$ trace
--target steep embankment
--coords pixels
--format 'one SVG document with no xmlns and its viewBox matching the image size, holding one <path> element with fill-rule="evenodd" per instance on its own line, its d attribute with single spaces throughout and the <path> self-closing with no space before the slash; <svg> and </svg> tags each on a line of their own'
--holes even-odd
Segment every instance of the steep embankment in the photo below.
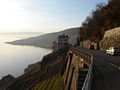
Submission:
<svg viewBox="0 0 120 90">
<path fill-rule="evenodd" d="M 44 81 L 35 85 L 31 90 L 64 90 L 64 84 L 62 76 L 58 75 L 59 76 L 56 76 L 47 80 Z"/>
<path fill-rule="evenodd" d="M 63 31 L 52 33 L 47 34 L 35 37 L 33 37 L 25 39 L 15 41 L 11 42 L 7 42 L 8 44 L 19 45 L 27 45 L 39 47 L 51 48 L 52 46 L 52 42 L 56 40 L 58 36 L 59 35 L 63 34 L 67 34 L 68 35 L 70 40 L 69 39 L 70 43 L 71 44 L 75 43 L 77 36 L 78 38 L 79 32 L 79 28 L 70 28 L 72 29 L 68 29 Z"/>
<path fill-rule="evenodd" d="M 100 43 L 100 48 L 101 50 L 105 50 L 109 48 L 110 47 L 115 46 L 113 47 L 117 46 L 115 47 L 120 47 L 120 27 L 118 28 L 111 29 L 107 31 L 106 31 L 103 38 Z M 83 42 L 83 46 L 86 47 L 87 47 L 92 44 L 94 44 L 96 48 L 96 43 L 92 42 L 88 40 L 87 40 Z"/>
<path fill-rule="evenodd" d="M 44 57 L 41 62 L 41 66 L 38 68 L 29 72 L 24 74 L 21 76 L 17 78 L 9 85 L 7 85 L 9 86 L 5 88 L 8 90 L 49 90 L 47 89 L 52 90 L 63 90 L 64 86 L 63 77 L 62 78 L 63 71 L 62 73 L 63 69 L 63 64 L 66 59 L 64 58 L 66 58 L 67 50 L 66 51 L 60 50 L 61 51 L 54 52 L 45 56 Z M 59 58 L 58 56 L 59 54 Z"/>
</svg>

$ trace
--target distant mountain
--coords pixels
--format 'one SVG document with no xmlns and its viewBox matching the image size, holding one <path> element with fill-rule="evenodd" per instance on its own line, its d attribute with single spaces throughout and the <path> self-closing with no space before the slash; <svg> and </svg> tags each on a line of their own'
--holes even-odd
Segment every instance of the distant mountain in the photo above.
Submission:
<svg viewBox="0 0 120 90">
<path fill-rule="evenodd" d="M 70 44 L 72 44 L 76 43 L 76 38 L 78 37 L 79 33 L 79 28 L 70 28 L 72 29 L 67 29 L 63 31 L 52 33 L 45 34 L 40 36 L 27 38 L 28 39 L 23 39 L 11 42 L 7 42 L 8 44 L 19 45 L 23 45 L 34 46 L 38 47 L 51 48 L 52 46 L 52 42 L 56 40 L 58 36 L 59 35 L 63 34 L 67 34 L 69 37 Z"/>
</svg>

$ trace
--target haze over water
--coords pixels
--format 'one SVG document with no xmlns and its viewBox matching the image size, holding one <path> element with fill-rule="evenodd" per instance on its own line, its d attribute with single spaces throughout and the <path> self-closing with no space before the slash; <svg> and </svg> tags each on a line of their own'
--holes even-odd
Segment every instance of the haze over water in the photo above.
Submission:
<svg viewBox="0 0 120 90">
<path fill-rule="evenodd" d="M 24 69 L 30 64 L 40 61 L 44 55 L 46 55 L 52 51 L 49 49 L 42 48 L 30 46 L 23 46 L 13 45 L 7 44 L 4 42 L 14 41 L 12 40 L 17 40 L 29 37 L 37 36 L 36 34 L 32 35 L 34 34 L 26 34 L 28 35 L 22 34 L 0 34 L 0 77 L 2 77 L 8 74 L 10 74 L 16 77 L 17 77 L 24 73 Z"/>
</svg>

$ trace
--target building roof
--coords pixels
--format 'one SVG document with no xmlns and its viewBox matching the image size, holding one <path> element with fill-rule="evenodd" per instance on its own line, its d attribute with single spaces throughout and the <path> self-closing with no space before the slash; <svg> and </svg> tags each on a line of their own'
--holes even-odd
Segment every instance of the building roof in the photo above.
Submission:
<svg viewBox="0 0 120 90">
<path fill-rule="evenodd" d="M 15 78 L 11 75 L 9 74 L 5 76 L 1 79 L 3 80 L 7 80 L 8 79 L 9 80 L 10 78 L 10 80 Z"/>
<path fill-rule="evenodd" d="M 68 35 L 62 34 L 63 35 L 59 35 L 58 38 L 65 38 L 65 37 L 69 38 Z"/>
</svg>

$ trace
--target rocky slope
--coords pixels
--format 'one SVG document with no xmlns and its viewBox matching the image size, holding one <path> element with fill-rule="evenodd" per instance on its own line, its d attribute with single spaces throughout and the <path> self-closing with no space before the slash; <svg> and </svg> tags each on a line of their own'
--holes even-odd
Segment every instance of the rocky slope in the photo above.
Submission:
<svg viewBox="0 0 120 90">
<path fill-rule="evenodd" d="M 101 50 L 105 50 L 109 48 L 110 47 L 114 46 L 115 47 L 120 47 L 120 27 L 112 29 L 111 29 L 105 32 L 105 34 L 103 38 L 100 43 L 100 48 Z M 83 42 L 83 46 L 86 47 L 87 47 L 92 44 L 94 44 L 96 48 L 96 43 L 92 42 L 88 40 L 87 40 Z"/>
<path fill-rule="evenodd" d="M 41 63 L 41 67 L 38 68 L 22 75 L 14 80 L 10 85 L 9 84 L 7 88 L 6 86 L 6 90 L 49 90 L 47 89 L 52 90 L 56 90 L 56 88 L 58 88 L 57 90 L 63 90 L 64 86 L 62 75 L 63 67 L 64 64 L 63 64 L 66 57 L 66 52 L 67 50 L 63 51 L 59 51 L 51 53 L 46 56 L 44 56 L 41 62 L 39 63 Z M 59 55 L 61 57 L 58 57 L 58 53 Z M 54 89 L 51 88 L 54 87 Z M 49 89 L 50 88 L 52 89 Z"/>
<path fill-rule="evenodd" d="M 117 46 L 115 47 L 120 47 L 120 28 L 115 28 L 107 31 L 106 32 L 101 42 L 101 48 L 103 49 L 107 49 L 109 47 L 115 46 L 113 47 Z"/>
</svg>

